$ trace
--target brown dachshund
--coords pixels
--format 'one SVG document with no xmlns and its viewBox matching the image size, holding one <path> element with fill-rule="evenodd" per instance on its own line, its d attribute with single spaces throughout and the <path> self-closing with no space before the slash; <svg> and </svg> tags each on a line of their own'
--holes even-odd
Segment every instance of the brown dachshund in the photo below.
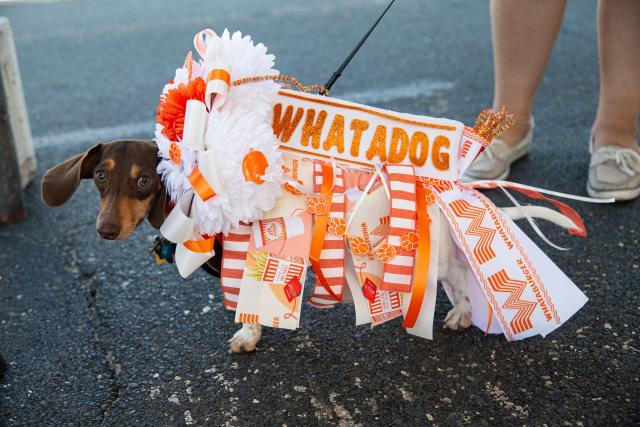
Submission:
<svg viewBox="0 0 640 427">
<path fill-rule="evenodd" d="M 110 143 L 98 143 L 85 152 L 74 156 L 47 171 L 42 179 L 41 189 L 44 202 L 49 206 L 61 206 L 70 199 L 82 179 L 92 179 L 100 193 L 99 210 L 96 223 L 96 231 L 101 238 L 109 240 L 122 240 L 130 237 L 137 226 L 147 219 L 154 228 L 159 228 L 164 221 L 167 202 L 166 192 L 160 176 L 156 171 L 159 159 L 155 142 L 144 140 L 118 140 Z M 260 337 L 260 329 L 254 325 L 245 325 L 231 340 L 231 350 L 235 352 L 253 351 Z M 222 249 L 216 238 L 215 255 L 203 268 L 212 275 L 219 277 Z"/>
<path fill-rule="evenodd" d="M 100 193 L 100 212 L 97 219 L 97 232 L 104 239 L 126 239 L 145 218 L 157 229 L 161 226 L 165 217 L 166 194 L 161 178 L 155 170 L 159 161 L 156 144 L 151 141 L 129 141 L 123 140 L 105 144 L 99 143 L 85 152 L 77 155 L 54 167 L 45 174 L 42 181 L 42 197 L 48 206 L 60 206 L 70 198 L 82 179 L 93 179 Z M 454 305 L 445 318 L 445 327 L 455 330 L 469 327 L 471 323 L 471 306 L 467 291 L 467 265 L 455 255 L 455 246 L 445 218 L 440 221 L 440 234 L 438 266 L 438 280 L 447 280 L 451 287 Z M 513 219 L 523 218 L 525 210 L 530 216 L 546 219 L 568 229 L 577 227 L 569 219 L 550 209 L 532 206 L 515 208 L 503 208 L 503 212 Z M 261 325 L 246 324 L 231 338 L 231 352 L 253 351 L 261 336 Z M 219 275 L 222 250 L 216 238 L 218 245 L 213 262 L 214 275 Z"/>
<path fill-rule="evenodd" d="M 47 206 L 58 206 L 66 203 L 75 191 L 82 179 L 92 179 L 100 193 L 100 211 L 97 218 L 96 228 L 98 233 L 105 240 L 127 239 L 146 217 L 154 228 L 159 228 L 163 222 L 166 202 L 166 195 L 161 179 L 156 170 L 159 159 L 156 145 L 153 141 L 129 140 L 119 140 L 108 144 L 98 143 L 83 153 L 76 155 L 47 171 L 42 180 L 42 197 Z"/>
</svg>

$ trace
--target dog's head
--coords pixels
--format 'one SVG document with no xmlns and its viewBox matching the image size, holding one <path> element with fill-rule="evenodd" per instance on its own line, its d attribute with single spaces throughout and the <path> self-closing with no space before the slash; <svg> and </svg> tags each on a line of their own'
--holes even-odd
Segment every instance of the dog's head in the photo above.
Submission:
<svg viewBox="0 0 640 427">
<path fill-rule="evenodd" d="M 63 204 L 72 196 L 82 179 L 92 179 L 100 193 L 100 211 L 97 217 L 96 226 L 98 234 L 106 240 L 127 239 L 146 217 L 154 228 L 159 228 L 164 220 L 164 211 L 166 200 L 166 194 L 161 179 L 156 170 L 159 159 L 157 155 L 157 146 L 153 141 L 131 140 L 120 140 L 105 144 L 99 142 L 85 152 L 74 156 L 47 171 L 42 180 L 42 197 L 47 206 L 58 206 Z"/>
</svg>

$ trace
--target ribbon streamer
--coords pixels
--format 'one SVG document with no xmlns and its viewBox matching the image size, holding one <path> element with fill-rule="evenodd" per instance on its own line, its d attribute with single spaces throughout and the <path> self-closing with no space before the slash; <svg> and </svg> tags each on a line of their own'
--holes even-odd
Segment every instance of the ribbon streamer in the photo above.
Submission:
<svg viewBox="0 0 640 427">
<path fill-rule="evenodd" d="M 165 220 L 160 229 L 161 234 L 170 241 L 177 244 L 175 256 L 175 260 L 179 273 L 185 278 L 215 255 L 214 246 L 214 237 L 202 237 L 197 235 L 194 230 L 194 224 L 193 219 L 189 216 L 190 206 L 194 196 L 192 191 L 187 191 Z"/>
<path fill-rule="evenodd" d="M 322 180 L 321 193 L 327 204 L 327 209 L 321 214 L 316 214 L 310 252 L 309 257 L 314 271 L 318 280 L 327 291 L 331 297 L 338 301 L 342 300 L 331 289 L 322 271 L 320 264 L 320 257 L 325 238 L 329 217 L 330 208 L 332 201 L 333 177 L 333 166 L 327 162 L 322 162 Z"/>
<path fill-rule="evenodd" d="M 430 255 L 430 243 L 431 239 L 430 232 L 430 218 L 427 209 L 425 185 L 419 182 L 416 186 L 417 214 L 418 220 L 417 228 L 419 239 L 416 260 L 417 261 L 412 285 L 412 290 L 410 303 L 402 325 L 405 328 L 413 328 L 415 325 L 422 308 L 422 305 L 427 288 L 429 275 Z"/>
</svg>

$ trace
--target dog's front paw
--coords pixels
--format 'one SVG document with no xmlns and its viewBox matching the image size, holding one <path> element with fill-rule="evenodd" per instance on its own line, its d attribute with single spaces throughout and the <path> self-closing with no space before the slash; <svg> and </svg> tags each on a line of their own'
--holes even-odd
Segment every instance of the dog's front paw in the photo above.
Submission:
<svg viewBox="0 0 640 427">
<path fill-rule="evenodd" d="M 257 343 L 258 343 L 261 337 L 261 325 L 255 324 L 243 324 L 242 328 L 235 333 L 233 337 L 229 340 L 230 346 L 230 352 L 236 353 L 249 352 L 255 351 Z"/>
<path fill-rule="evenodd" d="M 452 308 L 448 313 L 445 319 L 444 323 L 444 327 L 449 329 L 455 331 L 468 328 L 471 324 L 471 315 L 472 315 L 470 302 L 469 304 L 466 300 L 465 302 L 457 305 Z"/>
</svg>

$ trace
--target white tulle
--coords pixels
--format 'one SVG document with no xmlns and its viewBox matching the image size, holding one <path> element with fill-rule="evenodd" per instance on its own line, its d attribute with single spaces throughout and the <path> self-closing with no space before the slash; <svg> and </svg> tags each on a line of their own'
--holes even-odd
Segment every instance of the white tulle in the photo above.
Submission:
<svg viewBox="0 0 640 427">
<path fill-rule="evenodd" d="M 261 218 L 274 207 L 276 199 L 280 194 L 283 181 L 282 158 L 270 123 L 272 107 L 280 86 L 272 80 L 231 87 L 222 106 L 210 112 L 205 139 L 206 151 L 215 160 L 216 170 L 222 188 L 215 188 L 216 196 L 204 201 L 195 195 L 191 213 L 197 232 L 203 234 L 227 233 L 231 229 L 236 228 L 240 222 L 250 222 Z M 207 51 L 203 58 L 192 64 L 192 78 L 205 77 L 212 62 L 221 60 L 230 64 L 231 81 L 254 76 L 277 75 L 279 71 L 273 70 L 275 56 L 268 54 L 264 44 L 254 45 L 250 37 L 237 32 L 231 34 L 225 29 L 221 36 L 207 40 Z M 162 126 L 157 124 L 155 137 L 161 158 L 158 168 L 172 202 L 176 202 L 191 186 L 188 177 L 196 165 L 198 153 L 180 144 L 181 156 L 179 164 L 172 163 L 169 156 L 170 141 L 162 132 Z M 251 150 L 258 150 L 264 154 L 269 164 L 265 176 L 265 182 L 261 185 L 245 180 L 242 169 L 242 159 Z M 164 93 L 181 83 L 187 83 L 189 77 L 187 67 L 177 68 L 173 82 L 162 88 Z"/>
</svg>

